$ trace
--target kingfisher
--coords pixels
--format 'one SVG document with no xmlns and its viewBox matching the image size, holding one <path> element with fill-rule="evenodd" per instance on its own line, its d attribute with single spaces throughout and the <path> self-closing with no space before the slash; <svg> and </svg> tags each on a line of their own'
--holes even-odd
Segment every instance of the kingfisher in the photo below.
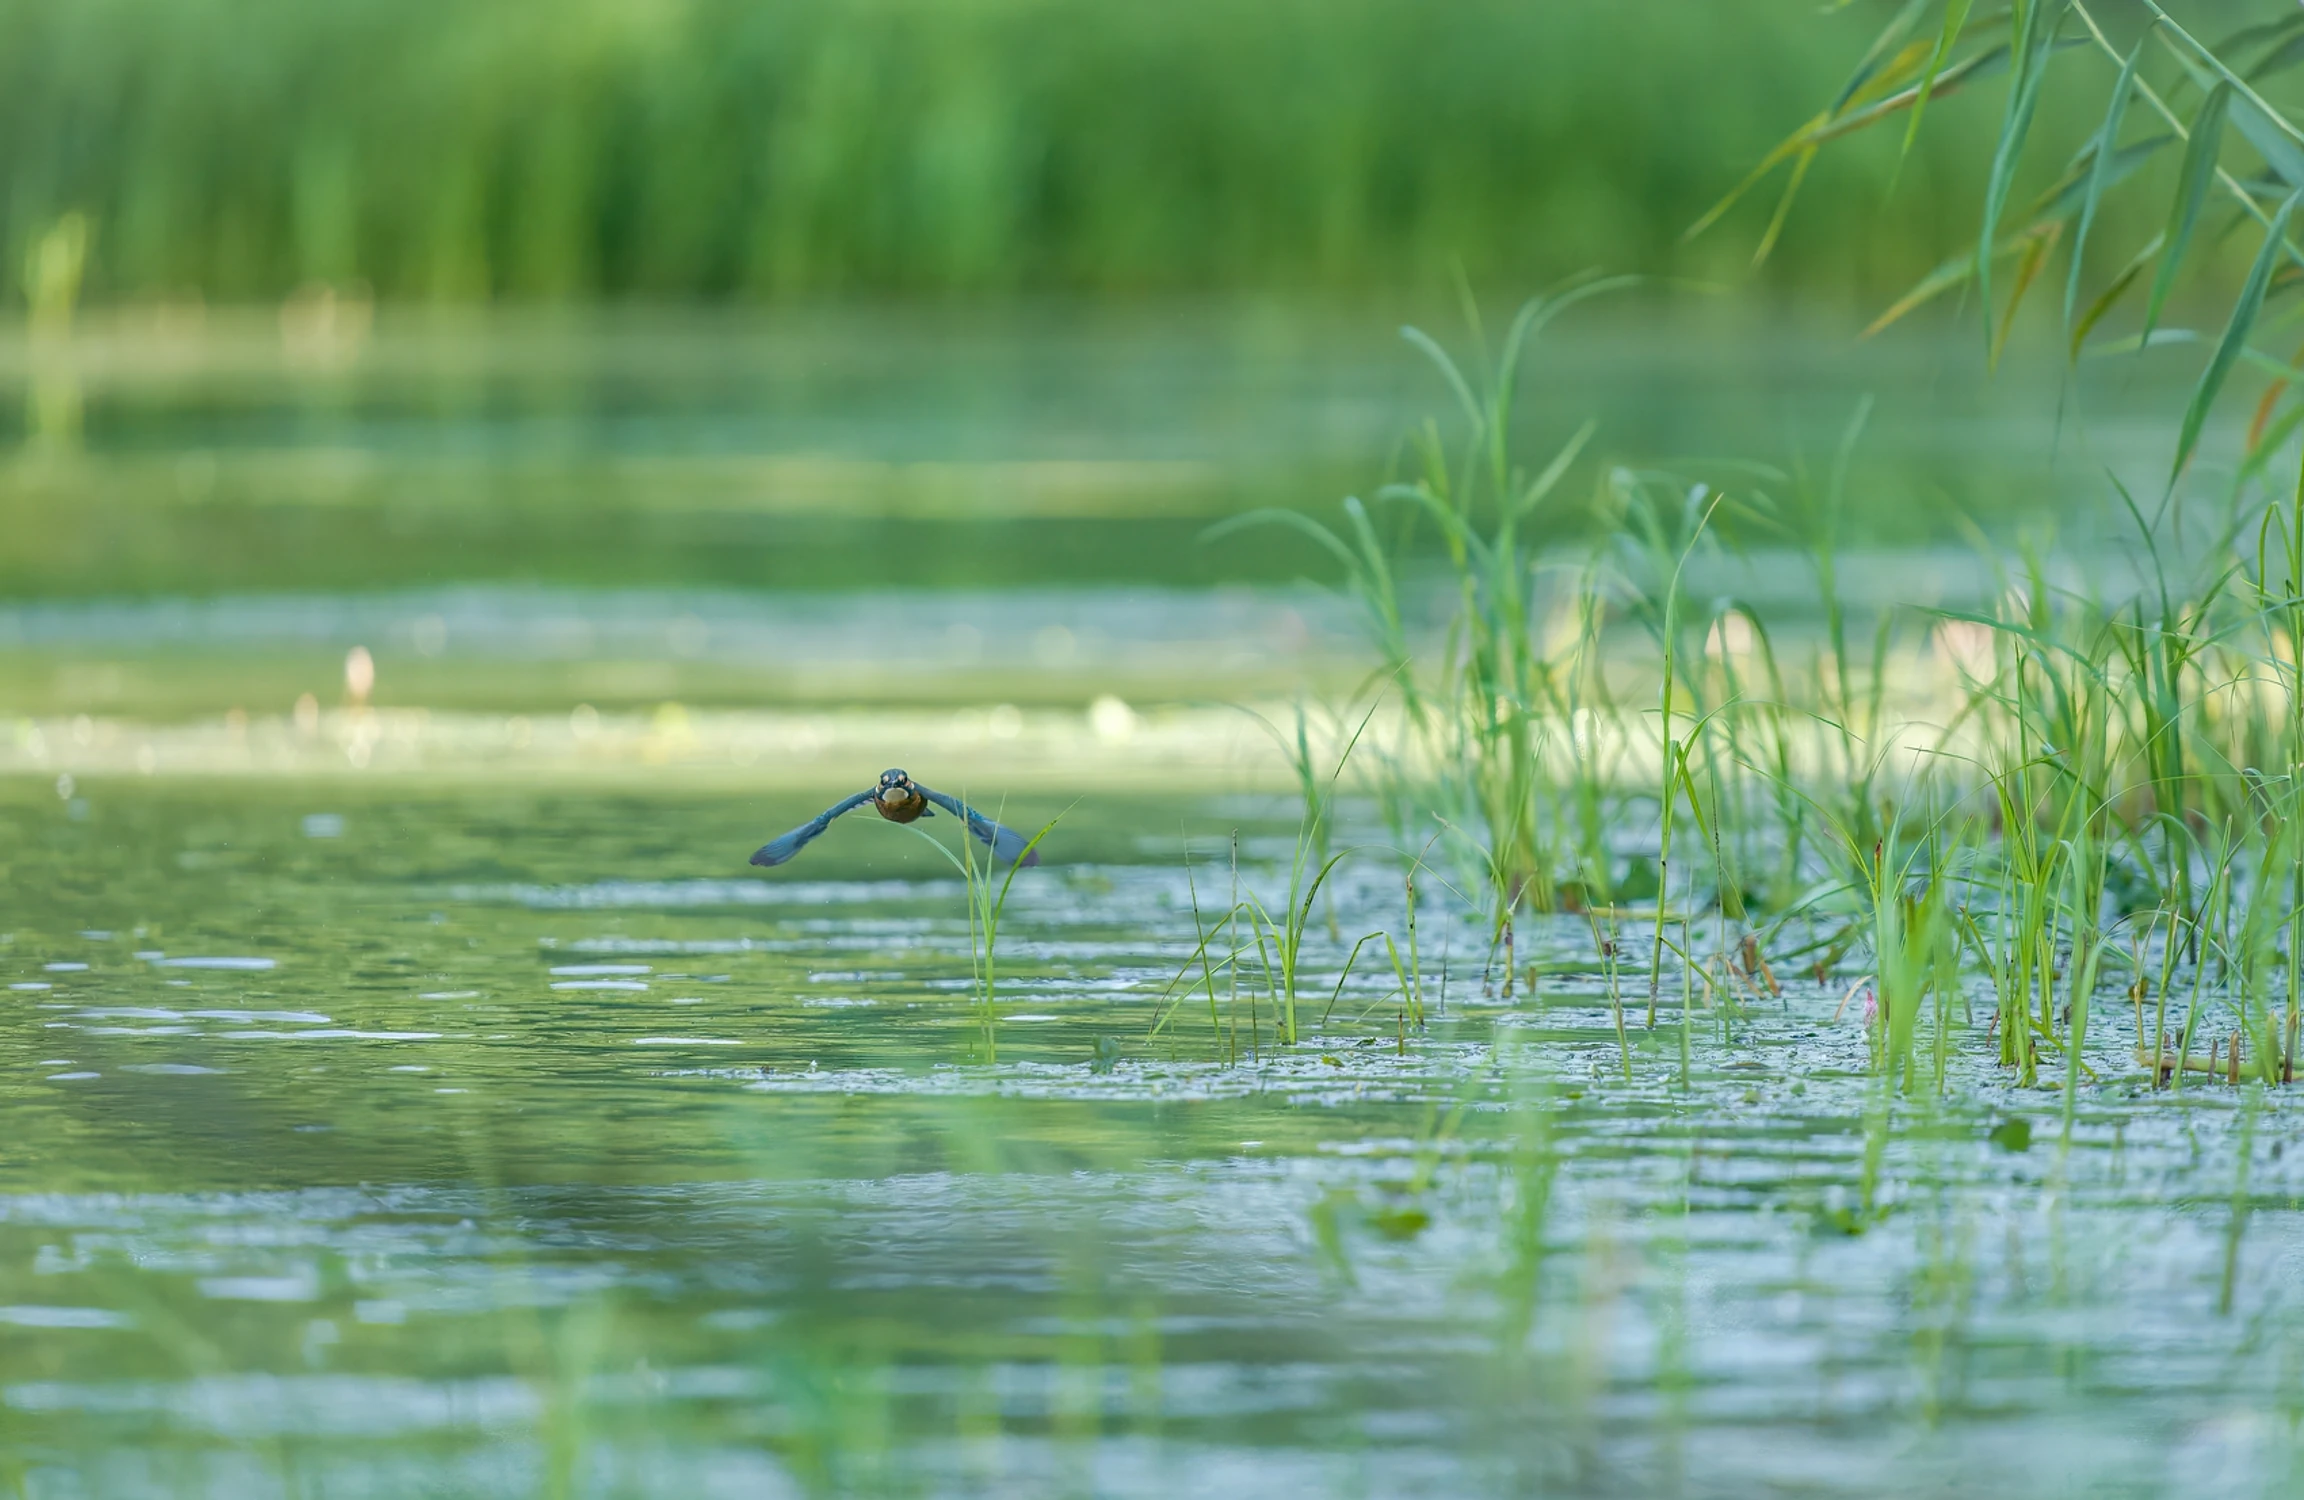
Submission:
<svg viewBox="0 0 2304 1500">
<path fill-rule="evenodd" d="M 1039 852 L 1025 837 L 972 809 L 958 799 L 919 784 L 900 768 L 885 770 L 873 787 L 841 800 L 812 819 L 765 844 L 750 857 L 751 865 L 776 866 L 786 863 L 826 830 L 834 819 L 870 803 L 882 818 L 904 825 L 934 815 L 937 807 L 963 819 L 971 834 L 987 846 L 995 857 L 1012 864 L 1031 866 L 1039 862 Z"/>
</svg>

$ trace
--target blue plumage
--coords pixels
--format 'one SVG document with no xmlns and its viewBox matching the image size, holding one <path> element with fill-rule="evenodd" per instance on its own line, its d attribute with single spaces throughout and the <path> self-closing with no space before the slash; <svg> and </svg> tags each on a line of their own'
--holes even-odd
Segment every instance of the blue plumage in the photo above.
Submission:
<svg viewBox="0 0 2304 1500">
<path fill-rule="evenodd" d="M 1029 867 L 1039 862 L 1038 852 L 1025 837 L 972 809 L 958 799 L 917 784 L 900 768 L 884 772 L 875 787 L 844 799 L 812 819 L 765 844 L 751 856 L 751 864 L 771 867 L 786 863 L 826 830 L 834 819 L 869 803 L 888 821 L 905 822 L 935 815 L 929 803 L 962 818 L 972 835 L 989 847 L 996 859 Z"/>
<path fill-rule="evenodd" d="M 876 799 L 877 789 L 855 794 L 837 803 L 814 818 L 765 844 L 751 856 L 750 864 L 762 866 L 778 866 L 793 858 L 810 842 L 823 833 L 834 819 Z"/>
</svg>

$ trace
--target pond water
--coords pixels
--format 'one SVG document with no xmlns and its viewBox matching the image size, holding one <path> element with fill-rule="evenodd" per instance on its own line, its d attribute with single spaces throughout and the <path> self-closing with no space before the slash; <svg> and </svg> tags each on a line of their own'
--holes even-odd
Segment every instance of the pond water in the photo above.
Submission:
<svg viewBox="0 0 2304 1500">
<path fill-rule="evenodd" d="M 1363 970 L 1298 1048 L 1274 1049 L 1271 1010 L 1193 989 L 1155 1035 L 1203 907 L 1227 899 L 1234 829 L 1248 882 L 1273 887 L 1291 835 L 1284 802 L 1087 796 L 1059 826 L 1048 864 L 1019 876 L 1000 940 L 1004 975 L 989 1058 L 959 880 L 904 829 L 846 822 L 787 870 L 752 879 L 744 854 L 807 807 L 728 794 L 127 779 L 8 795 L 5 1036 L 10 1127 L 0 1148 L 0 1451 L 28 1495 L 769 1494 L 2288 1494 L 2304 1471 L 2303 1163 L 2285 1158 L 2292 1107 L 2208 1083 L 2155 1096 L 2122 1060 L 2134 1036 L 2107 1025 L 2068 1127 L 2057 1093 L 2015 1090 L 1956 1047 L 1948 1103 L 1882 1102 L 1843 976 L 1788 981 L 1783 998 L 1630 1020 L 1627 1081 L 1601 963 L 1580 921 L 1522 931 L 1543 972 L 1533 996 L 1483 984 L 1484 929 L 1426 902 L 1426 1023 L 1410 1025 L 1389 978 Z M 1338 887 L 1339 931 L 1403 927 L 1400 888 L 1372 870 Z M 1314 931 L 1324 977 L 1343 954 Z"/>
<path fill-rule="evenodd" d="M 14 596 L 386 588 L 516 580 L 593 587 L 847 588 L 1276 582 L 1328 567 L 1324 555 L 1281 532 L 1205 545 L 1208 522 L 1256 504 L 1320 511 L 1399 472 L 1410 428 L 1454 413 L 1448 386 L 1396 329 L 1420 323 L 1475 369 L 1483 346 L 1454 309 L 1154 303 L 1138 309 L 1034 305 L 984 312 L 366 314 L 148 308 L 89 315 L 69 341 L 40 343 L 0 324 L 0 516 L 11 529 L 0 582 Z M 2145 494 L 2161 479 L 2199 351 L 2171 329 L 2162 348 L 2065 370 L 2022 346 L 1985 382 L 1967 329 L 1856 341 L 1852 322 L 1693 295 L 1569 311 L 1526 359 L 1521 442 L 1532 465 L 1592 418 L 1595 457 L 1614 463 L 1755 462 L 1823 474 L 1861 398 L 1875 402 L 1850 488 L 1845 542 L 1968 544 L 1962 515 L 2001 535 L 2054 520 L 2082 534 L 2122 524 L 2103 476 L 2109 464 Z M 2219 413 L 2200 467 L 2210 486 L 2247 413 Z"/>
<path fill-rule="evenodd" d="M 2291 1102 L 2207 1082 L 2151 1092 L 2120 1000 L 2107 998 L 2080 1094 L 2016 1089 L 1985 1061 L 1987 1001 L 1954 1032 L 1942 1101 L 1883 1096 L 1839 968 L 1760 996 L 1616 1019 L 1606 966 L 1581 920 L 1519 929 L 1536 990 L 1497 984 L 1484 925 L 1430 889 L 1418 910 L 1421 1014 L 1369 957 L 1339 983 L 1352 937 L 1409 925 L 1394 863 L 1352 862 L 1308 935 L 1306 1040 L 1277 1048 L 1271 1005 L 1191 967 L 1207 913 L 1284 888 L 1297 815 L 1262 732 L 1233 706 L 1344 695 L 1367 671 L 1350 607 L 1298 580 L 1317 553 L 1200 541 L 1208 522 L 1252 503 L 1321 507 L 1376 482 L 1440 390 L 1376 317 L 1228 308 L 738 318 L 636 313 L 424 321 L 299 305 L 275 319 L 168 307 L 87 319 L 64 346 L 2 336 L 0 591 L 0 1480 L 29 1496 L 1075 1494 L 2290 1495 L 2304 1480 L 2304 1223 Z M 1540 434 L 1600 415 L 1611 458 L 1827 456 L 1861 391 L 1880 399 L 1850 498 L 1851 588 L 1880 598 L 1965 589 L 1951 509 L 2092 537 L 2101 470 L 2163 463 L 2181 373 L 2158 361 L 1975 381 L 1973 348 L 1880 344 L 1696 306 L 1573 331 L 1533 380 Z M 859 815 L 775 873 L 747 868 L 749 850 L 893 762 L 1054 835 L 1004 913 L 997 1003 L 980 1002 L 961 880 L 913 834 Z"/>
</svg>

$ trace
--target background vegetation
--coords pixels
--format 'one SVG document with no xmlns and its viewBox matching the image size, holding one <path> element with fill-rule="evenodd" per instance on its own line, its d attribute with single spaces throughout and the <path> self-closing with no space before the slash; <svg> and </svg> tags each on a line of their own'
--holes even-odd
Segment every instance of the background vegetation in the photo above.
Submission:
<svg viewBox="0 0 2304 1500">
<path fill-rule="evenodd" d="M 308 282 L 365 283 L 386 299 L 646 299 L 1256 290 L 1333 293 L 1442 288 L 1459 262 L 1475 283 L 1519 290 L 1587 266 L 1741 277 L 1770 208 L 1756 201 L 1722 232 L 1682 247 L 1680 234 L 1777 140 L 1835 94 L 1892 6 L 1864 3 L 1822 18 L 1809 0 L 1180 0 L 1153 6 L 1033 0 L 5 0 L 0 5 L 0 238 L 18 267 L 48 228 L 73 211 L 88 219 L 88 295 L 274 298 Z M 1825 154 L 1766 277 L 1811 298 L 1891 296 L 1956 248 L 1973 216 L 2005 78 L 1943 102 L 1909 161 L 1885 131 Z M 2041 131 L 2094 125 L 2094 104 L 2048 98 Z"/>
</svg>

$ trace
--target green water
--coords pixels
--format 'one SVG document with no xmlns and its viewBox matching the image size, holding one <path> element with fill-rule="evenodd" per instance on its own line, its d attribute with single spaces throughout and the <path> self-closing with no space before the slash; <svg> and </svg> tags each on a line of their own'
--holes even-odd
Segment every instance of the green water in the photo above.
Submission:
<svg viewBox="0 0 2304 1500">
<path fill-rule="evenodd" d="M 1243 828 L 1250 883 L 1271 884 L 1285 806 L 1085 798 L 1013 900 L 995 1063 L 987 1063 L 958 883 L 905 831 L 846 823 L 786 872 L 755 878 L 743 854 L 804 807 L 744 796 L 275 784 L 176 785 L 161 779 L 8 794 L 5 1043 L 11 1077 L 0 1172 L 0 1434 L 10 1484 L 43 1495 L 1002 1493 L 2286 1494 L 2296 1479 L 2304 1329 L 2293 1286 L 2304 1234 L 2285 1102 L 2243 1127 L 2233 1089 L 2090 1088 L 2065 1145 L 2055 1095 L 2011 1090 L 1961 1049 L 1952 1104 L 1895 1106 L 1868 1211 L 1861 1182 L 1879 1101 L 1838 975 L 1733 1015 L 1699 1010 L 1683 1089 L 1678 1025 L 1633 1030 L 1634 1082 L 1624 1082 L 1598 960 L 1580 923 L 1523 932 L 1546 972 L 1534 997 L 1483 988 L 1480 929 L 1427 906 L 1430 1024 L 1406 1028 L 1386 983 L 1356 980 L 1302 1047 L 1274 1052 L 1269 1011 L 1211 1029 L 1204 995 L 1146 1040 L 1193 932 L 1180 845 L 1196 838 L 1204 900 L 1224 835 Z M 1342 930 L 1399 922 L 1399 890 L 1373 872 L 1340 891 Z M 2091 1061 L 2115 1081 L 2132 1038 L 2102 1023 Z"/>
<path fill-rule="evenodd" d="M 8 343 L 0 619 L 0 1056 L 0 1485 L 31 1496 L 1034 1494 L 2288 1495 L 2304 1475 L 2304 1241 L 2290 1103 L 2197 1080 L 2180 1097 L 2143 1088 L 2124 999 L 2100 997 L 2082 1096 L 2013 1089 L 1987 1062 L 1988 1001 L 1952 1028 L 1944 1104 L 1880 1095 L 1845 965 L 1732 1007 L 1633 1004 L 1624 1057 L 1590 928 L 1529 922 L 1517 936 L 1539 987 L 1501 993 L 1482 926 L 1433 889 L 1417 912 L 1427 1014 L 1416 1025 L 1381 966 L 1336 977 L 1358 932 L 1406 929 L 1403 889 L 1384 856 L 1348 864 L 1311 939 L 1308 1041 L 1278 1049 L 1268 1002 L 1174 983 L 1234 883 L 1277 899 L 1296 818 L 1257 735 L 1225 702 L 1345 689 L 1364 669 L 1349 608 L 1295 583 L 1311 555 L 1197 540 L 1206 523 L 1251 502 L 1321 507 L 1374 483 L 1437 390 L 1379 324 L 1209 308 L 928 322 L 852 312 L 754 323 L 662 316 L 380 324 L 336 345 L 256 319 L 82 325 L 68 356 Z M 1987 388 L 1950 346 L 1876 347 L 1682 312 L 1581 333 L 1536 380 L 1530 423 L 1556 433 L 1599 414 L 1610 459 L 1828 454 L 1859 392 L 1880 396 L 1849 503 L 1862 589 L 1907 598 L 1942 573 L 1961 506 L 1998 528 L 2100 534 L 2094 462 L 2163 462 L 2168 370 L 2152 364 Z M 748 869 L 749 850 L 893 761 L 1059 830 L 1013 891 L 993 1012 L 973 996 L 965 897 L 949 866 L 903 829 L 852 818 L 785 871 Z M 371 704 L 345 683 L 353 647 L 373 652 Z"/>
<path fill-rule="evenodd" d="M 1413 320 L 1476 364 L 1481 346 L 1455 308 L 1179 303 L 1133 309 L 1045 304 L 982 312 L 347 314 L 311 330 L 288 318 L 195 310 L 94 313 L 57 345 L 0 328 L 0 519 L 9 527 L 0 585 L 17 597 L 380 589 L 512 581 L 575 586 L 821 589 L 1271 582 L 1333 571 L 1318 549 L 1278 531 L 1207 546 L 1207 524 L 1255 504 L 1322 513 L 1402 472 L 1405 434 L 1426 418 L 1454 415 L 1448 387 L 1394 330 Z M 1851 474 L 1845 544 L 1966 546 L 1971 522 L 2000 537 L 2061 518 L 2117 528 L 2104 465 L 2148 491 L 2163 470 L 2197 349 L 2093 362 L 2069 378 L 2018 350 L 1995 382 L 1980 381 L 1968 338 L 1919 334 L 1859 345 L 1846 323 L 1658 292 L 1566 316 L 1526 363 L 1522 452 L 1547 454 L 1589 418 L 1597 435 L 1569 490 L 1593 489 L 1607 466 L 1671 464 L 1748 485 L 1747 462 L 1822 478 L 1862 397 L 1875 413 Z M 2220 418 L 2202 469 L 2211 491 L 2226 437 Z"/>
</svg>

